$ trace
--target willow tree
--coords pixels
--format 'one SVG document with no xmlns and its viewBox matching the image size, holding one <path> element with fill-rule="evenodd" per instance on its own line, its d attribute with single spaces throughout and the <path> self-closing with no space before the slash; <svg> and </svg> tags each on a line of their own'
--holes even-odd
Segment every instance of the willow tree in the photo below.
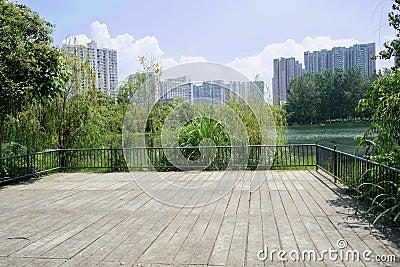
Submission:
<svg viewBox="0 0 400 267">
<path fill-rule="evenodd" d="M 52 45 L 52 35 L 53 25 L 43 19 L 35 12 L 25 5 L 0 0 L 0 114 L 0 155 L 2 155 L 2 148 L 3 134 L 5 130 L 5 121 L 7 116 L 14 116 L 30 102 L 45 102 L 63 90 L 64 82 L 68 78 L 68 73 L 64 66 L 62 58 L 58 49 Z"/>
</svg>

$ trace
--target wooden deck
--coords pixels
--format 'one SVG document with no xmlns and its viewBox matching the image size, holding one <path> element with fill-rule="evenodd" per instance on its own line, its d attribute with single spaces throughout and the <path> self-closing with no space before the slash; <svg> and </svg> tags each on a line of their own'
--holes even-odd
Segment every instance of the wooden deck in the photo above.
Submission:
<svg viewBox="0 0 400 267">
<path fill-rule="evenodd" d="M 372 236 L 367 224 L 351 217 L 354 201 L 317 171 L 272 171 L 268 173 L 267 180 L 255 193 L 249 194 L 250 172 L 224 197 L 214 203 L 192 208 L 180 208 L 161 203 L 150 197 L 135 184 L 129 173 L 64 173 L 50 175 L 36 180 L 0 188 L 0 266 L 291 266 L 400 266 L 400 249 L 394 244 L 400 240 L 384 238 L 375 228 Z M 396 256 L 396 262 L 381 263 L 363 260 L 362 254 L 359 261 L 339 256 L 349 251 L 371 251 L 367 258 L 374 260 L 376 255 L 385 256 L 387 260 L 392 261 L 391 255 Z M 259 259 L 266 256 L 259 251 L 267 249 L 269 255 L 272 250 L 285 250 L 288 254 L 280 256 L 289 260 L 281 261 L 276 253 L 263 261 Z M 171 173 L 171 180 L 181 181 L 188 178 L 185 172 Z M 317 257 L 315 261 L 300 258 L 315 250 Z M 338 259 L 331 258 L 326 251 L 338 250 Z M 211 175 L 208 171 L 198 175 Z"/>
</svg>

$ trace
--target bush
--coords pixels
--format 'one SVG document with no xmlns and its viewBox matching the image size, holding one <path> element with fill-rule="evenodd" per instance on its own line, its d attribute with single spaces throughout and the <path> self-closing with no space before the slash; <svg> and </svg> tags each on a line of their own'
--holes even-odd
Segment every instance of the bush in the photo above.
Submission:
<svg viewBox="0 0 400 267">
<path fill-rule="evenodd" d="M 7 157 L 20 155 L 27 154 L 27 148 L 24 146 L 18 143 L 14 142 L 8 142 L 3 144 L 2 155 L 0 156 L 5 157 Z"/>
</svg>

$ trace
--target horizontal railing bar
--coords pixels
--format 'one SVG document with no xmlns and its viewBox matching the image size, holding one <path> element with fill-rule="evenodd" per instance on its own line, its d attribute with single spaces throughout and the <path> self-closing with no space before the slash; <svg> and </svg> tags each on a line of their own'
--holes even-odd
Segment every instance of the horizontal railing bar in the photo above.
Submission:
<svg viewBox="0 0 400 267">
<path fill-rule="evenodd" d="M 0 160 L 14 159 L 17 158 L 32 156 L 37 155 L 41 155 L 45 154 L 59 151 L 59 149 L 52 149 L 54 150 L 49 150 L 37 152 L 27 154 L 11 156 L 7 157 L 0 158 Z"/>
<path fill-rule="evenodd" d="M 109 148 L 83 148 L 61 149 L 57 149 L 54 151 L 81 151 L 102 150 L 138 150 L 142 149 L 149 150 L 156 150 L 177 149 L 189 149 L 210 148 L 236 148 L 251 147 L 249 148 L 266 147 L 276 148 L 279 147 L 303 147 L 305 146 L 314 147 L 317 145 L 313 144 L 288 144 L 284 145 L 250 145 L 240 146 L 242 145 L 236 146 L 201 146 L 183 147 L 179 146 L 173 147 L 142 147 L 120 148 L 113 148 L 115 147 Z"/>
<path fill-rule="evenodd" d="M 400 173 L 400 169 L 397 169 L 393 167 L 380 163 L 367 159 L 362 157 L 344 152 L 339 150 L 335 150 L 331 148 L 327 147 L 317 144 L 316 146 L 327 150 L 333 152 L 344 155 L 349 156 L 353 158 L 361 161 L 370 163 L 374 165 L 381 166 L 389 169 L 398 173 Z"/>
</svg>

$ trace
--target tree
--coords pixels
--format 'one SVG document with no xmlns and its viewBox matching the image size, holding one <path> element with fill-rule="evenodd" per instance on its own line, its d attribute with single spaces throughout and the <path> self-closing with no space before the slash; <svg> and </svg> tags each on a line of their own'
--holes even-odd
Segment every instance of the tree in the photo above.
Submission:
<svg viewBox="0 0 400 267">
<path fill-rule="evenodd" d="M 152 111 L 153 107 L 157 109 L 157 92 L 161 77 L 162 69 L 155 59 L 148 60 L 144 56 L 139 57 L 141 69 L 132 76 L 128 77 L 121 85 L 119 94 L 117 96 L 117 102 L 123 115 L 123 130 L 125 146 L 129 143 L 129 145 L 140 143 L 142 139 L 137 137 L 144 134 L 148 137 L 151 136 L 146 142 L 152 143 L 155 129 L 154 124 L 158 124 L 153 119 L 154 111 Z"/>
<path fill-rule="evenodd" d="M 369 77 L 363 77 L 361 71 L 357 66 L 345 71 L 341 69 L 331 70 L 326 70 L 320 73 L 307 73 L 301 76 L 295 77 L 290 84 L 289 96 L 285 107 L 288 114 L 288 122 L 295 123 L 305 124 L 331 121 L 337 119 L 344 120 L 351 120 L 355 119 L 355 108 L 359 100 L 363 95 L 368 87 L 376 77 L 373 75 Z"/>
<path fill-rule="evenodd" d="M 84 141 L 88 138 L 94 139 L 93 131 L 88 132 L 86 128 L 95 122 L 96 114 L 92 111 L 96 106 L 96 99 L 98 95 L 98 89 L 94 87 L 95 83 L 95 79 L 88 60 L 84 61 L 79 56 L 79 50 L 80 46 L 75 43 L 69 48 L 63 46 L 61 51 L 65 55 L 66 61 L 66 65 L 70 73 L 69 79 L 66 81 L 64 90 L 57 95 L 52 102 L 49 113 L 53 114 L 53 132 L 57 132 L 57 142 L 56 146 L 59 148 L 68 148 L 81 147 L 76 144 L 86 145 Z"/>
<path fill-rule="evenodd" d="M 50 148 L 71 148 L 94 147 L 102 147 L 106 145 L 111 141 L 120 139 L 123 115 L 114 99 L 106 95 L 96 88 L 93 75 L 88 60 L 82 61 L 77 54 L 80 46 L 74 46 L 70 49 L 60 49 L 64 54 L 65 62 L 70 73 L 69 78 L 65 84 L 64 89 L 47 103 L 29 103 L 24 106 L 17 116 L 12 117 L 8 116 L 6 120 L 6 129 L 4 137 L 7 140 L 17 142 L 25 146 L 29 153 L 40 151 Z"/>
<path fill-rule="evenodd" d="M 391 73 L 382 76 L 372 84 L 366 93 L 363 99 L 359 103 L 357 111 L 371 117 L 371 125 L 362 138 L 360 145 L 368 148 L 366 153 L 370 155 L 373 160 L 395 167 L 400 167 L 400 82 L 400 68 Z"/>
<path fill-rule="evenodd" d="M 394 0 L 392 7 L 393 10 L 388 14 L 388 18 L 389 26 L 391 26 L 396 32 L 396 36 L 397 38 L 388 42 L 384 43 L 384 45 L 385 49 L 379 52 L 379 58 L 384 59 L 391 59 L 394 55 L 400 55 L 400 16 L 399 11 L 400 13 L 400 0 Z M 400 66 L 400 56 L 396 57 L 395 68 L 399 66 Z"/>
<path fill-rule="evenodd" d="M 317 116 L 316 120 L 321 121 L 330 120 L 334 118 L 334 111 L 336 107 L 335 104 L 336 99 L 335 90 L 334 80 L 335 80 L 334 76 L 334 72 L 326 70 L 318 74 L 314 74 L 315 81 L 316 85 L 316 89 L 318 92 L 318 100 L 316 106 L 317 111 L 316 112 Z"/>
<path fill-rule="evenodd" d="M 312 73 L 307 73 L 303 75 L 295 77 L 291 82 L 290 87 L 289 97 L 286 104 L 286 109 L 288 116 L 288 121 L 303 124 L 315 123 L 315 119 L 317 116 L 317 106 L 319 101 L 319 97 L 314 77 Z"/>
<path fill-rule="evenodd" d="M 15 115 L 29 102 L 44 102 L 56 95 L 61 91 L 68 74 L 59 50 L 52 45 L 52 38 L 51 36 L 53 25 L 39 17 L 37 13 L 29 9 L 27 6 L 0 0 L 0 100 L 0 156 L 2 153 L 2 143 L 6 117 Z"/>
<path fill-rule="evenodd" d="M 357 110 L 360 113 L 371 117 L 371 125 L 364 135 L 360 142 L 360 146 L 366 146 L 367 150 L 366 154 L 374 160 L 395 167 L 400 167 L 400 74 L 400 57 L 397 57 L 396 66 L 390 71 L 385 71 L 369 88 L 363 98 L 359 102 Z M 400 42 L 398 38 L 400 38 L 400 0 L 395 0 L 392 7 L 393 11 L 388 14 L 389 25 L 395 29 L 397 39 L 385 43 L 385 49 L 379 53 L 381 58 L 385 59 L 389 59 L 394 55 L 400 55 Z"/>
<path fill-rule="evenodd" d="M 262 145 L 262 135 L 260 127 L 259 122 L 255 113 L 254 114 L 255 110 L 241 99 L 237 97 L 232 96 L 226 103 L 228 107 L 232 109 L 239 117 L 243 123 L 247 133 L 250 145 Z M 270 108 L 266 105 L 257 105 L 258 111 L 264 114 L 269 114 L 268 110 L 264 110 Z M 253 107 L 254 108 L 255 104 Z"/>
</svg>

